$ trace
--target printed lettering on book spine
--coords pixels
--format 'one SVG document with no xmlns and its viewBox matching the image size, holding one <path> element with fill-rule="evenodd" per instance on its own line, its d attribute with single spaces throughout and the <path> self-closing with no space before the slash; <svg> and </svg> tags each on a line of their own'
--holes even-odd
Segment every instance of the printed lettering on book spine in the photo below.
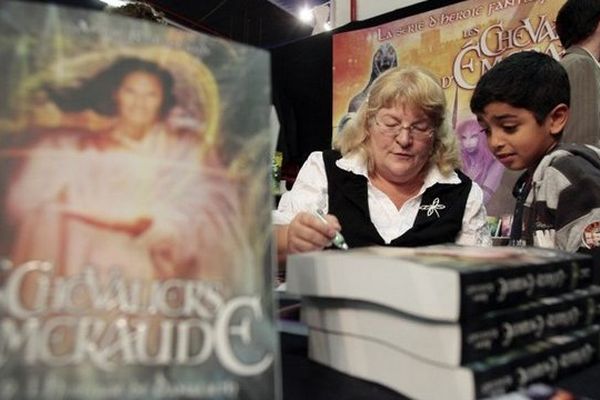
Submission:
<svg viewBox="0 0 600 400">
<path fill-rule="evenodd" d="M 543 264 L 537 263 L 519 267 L 513 266 L 488 270 L 484 267 L 479 271 L 471 271 L 460 274 L 461 284 L 461 318 L 468 316 L 478 315 L 491 310 L 502 309 L 543 297 L 552 296 L 576 289 L 588 287 L 593 281 L 593 269 L 592 260 L 584 258 L 576 260 L 560 261 Z"/>
<path fill-rule="evenodd" d="M 270 277 L 272 269 L 269 172 L 270 157 L 269 134 L 270 89 L 268 53 L 260 50 L 168 26 L 112 14 L 46 4 L 0 1 L 0 77 L 0 311 L 0 398 L 4 400 L 62 399 L 279 399 L 275 365 L 277 342 Z"/>
<path fill-rule="evenodd" d="M 557 336 L 536 343 L 519 350 L 468 365 L 474 372 L 476 392 L 476 398 L 489 397 L 509 392 L 517 388 L 539 381 L 547 382 L 555 380 L 599 361 L 600 327 L 596 324 L 588 328 L 569 335 Z"/>
<path fill-rule="evenodd" d="M 475 318 L 463 323 L 461 364 L 472 362 L 494 354 L 498 354 L 519 346 L 553 335 L 566 333 L 593 324 L 600 322 L 600 287 L 592 286 L 588 291 L 584 289 L 557 297 L 547 298 L 512 309 L 488 312 L 479 318 Z"/>
</svg>

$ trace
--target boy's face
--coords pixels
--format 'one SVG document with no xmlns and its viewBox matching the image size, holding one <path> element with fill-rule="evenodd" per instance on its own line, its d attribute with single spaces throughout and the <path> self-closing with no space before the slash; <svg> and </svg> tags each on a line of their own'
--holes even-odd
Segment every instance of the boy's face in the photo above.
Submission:
<svg viewBox="0 0 600 400">
<path fill-rule="evenodd" d="M 487 137 L 488 146 L 496 158 L 507 168 L 514 170 L 520 170 L 535 167 L 541 159 L 557 141 L 557 136 L 562 130 L 564 124 L 557 126 L 553 114 L 556 109 L 551 112 L 542 123 L 538 124 L 533 113 L 526 109 L 514 107 L 506 103 L 494 102 L 485 106 L 483 114 L 478 114 L 478 120 Z"/>
</svg>

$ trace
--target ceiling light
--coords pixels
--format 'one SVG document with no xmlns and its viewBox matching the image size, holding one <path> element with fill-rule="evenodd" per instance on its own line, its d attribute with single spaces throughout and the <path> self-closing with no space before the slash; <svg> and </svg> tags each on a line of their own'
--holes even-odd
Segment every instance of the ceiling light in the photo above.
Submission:
<svg viewBox="0 0 600 400">
<path fill-rule="evenodd" d="M 311 9 L 306 6 L 302 7 L 304 8 L 301 8 L 298 15 L 300 20 L 305 23 L 311 23 L 313 20 L 313 13 L 312 9 Z"/>
<path fill-rule="evenodd" d="M 110 6 L 115 7 L 119 7 L 124 5 L 128 3 L 128 1 L 124 0 L 99 0 L 102 2 Z"/>
</svg>

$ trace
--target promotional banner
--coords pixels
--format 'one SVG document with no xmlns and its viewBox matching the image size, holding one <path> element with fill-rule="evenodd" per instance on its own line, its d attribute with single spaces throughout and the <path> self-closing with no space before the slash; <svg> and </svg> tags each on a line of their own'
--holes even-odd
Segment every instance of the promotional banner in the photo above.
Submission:
<svg viewBox="0 0 600 400">
<path fill-rule="evenodd" d="M 337 134 L 363 101 L 373 80 L 386 69 L 399 65 L 419 65 L 427 68 L 438 76 L 447 96 L 451 121 L 460 142 L 463 161 L 463 171 L 479 184 L 483 190 L 488 209 L 492 213 L 510 212 L 510 208 L 506 211 L 506 202 L 501 200 L 509 196 L 514 173 L 506 173 L 503 166 L 493 158 L 485 142 L 485 138 L 469 108 L 471 94 L 480 76 L 501 60 L 514 52 L 532 50 L 547 53 L 558 59 L 564 50 L 555 31 L 554 22 L 558 11 L 565 0 L 469 0 L 374 27 L 333 35 L 333 137 Z"/>
</svg>

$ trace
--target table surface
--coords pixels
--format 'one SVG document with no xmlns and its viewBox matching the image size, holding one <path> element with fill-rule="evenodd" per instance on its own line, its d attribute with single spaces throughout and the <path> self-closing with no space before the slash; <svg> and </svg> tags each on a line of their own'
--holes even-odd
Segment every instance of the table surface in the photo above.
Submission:
<svg viewBox="0 0 600 400">
<path fill-rule="evenodd" d="M 333 369 L 307 359 L 307 336 L 281 333 L 283 393 L 283 400 L 404 400 L 408 398 L 383 386 L 348 376 Z M 579 397 L 600 400 L 600 362 L 593 366 L 556 382 L 552 384 L 567 390 Z"/>
</svg>

